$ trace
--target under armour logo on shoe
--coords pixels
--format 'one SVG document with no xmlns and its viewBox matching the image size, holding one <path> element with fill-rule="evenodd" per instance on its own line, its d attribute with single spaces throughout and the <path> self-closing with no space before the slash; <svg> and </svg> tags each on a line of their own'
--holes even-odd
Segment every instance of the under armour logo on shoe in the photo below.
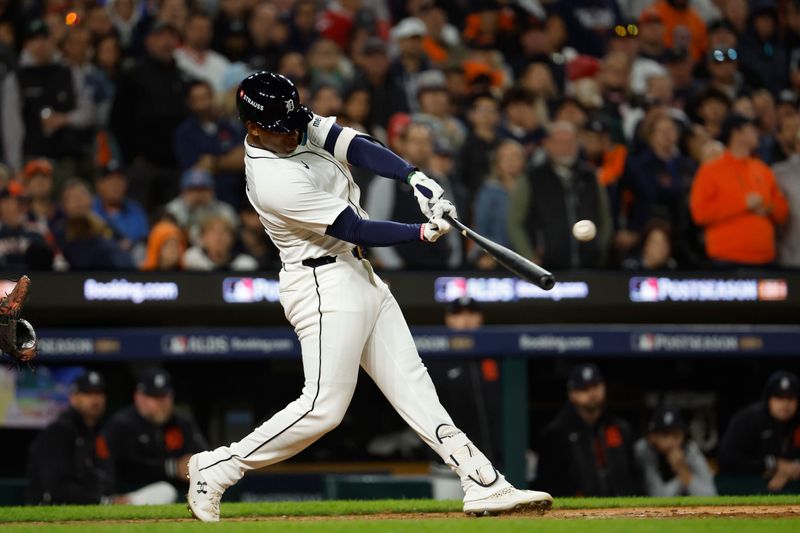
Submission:
<svg viewBox="0 0 800 533">
<path fill-rule="evenodd" d="M 206 494 L 209 492 L 206 490 L 207 482 L 202 481 L 198 481 L 197 484 L 200 487 L 196 490 L 198 494 Z"/>
</svg>

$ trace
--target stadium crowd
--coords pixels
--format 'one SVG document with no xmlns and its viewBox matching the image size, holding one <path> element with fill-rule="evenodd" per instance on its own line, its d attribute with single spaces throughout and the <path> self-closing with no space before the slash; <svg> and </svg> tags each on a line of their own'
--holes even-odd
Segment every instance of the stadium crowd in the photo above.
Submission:
<svg viewBox="0 0 800 533">
<path fill-rule="evenodd" d="M 250 270 L 279 268 L 279 259 L 245 198 L 242 184 L 244 131 L 235 114 L 234 95 L 239 81 L 254 70 L 275 70 L 294 80 L 310 109 L 376 137 L 443 185 L 464 219 L 485 235 L 551 268 L 689 269 L 752 266 L 800 267 L 800 151 L 800 2 L 794 0 L 511 0 L 0 0 L 0 155 L 0 263 L 5 270 Z M 496 268 L 495 262 L 452 235 L 434 247 L 411 244 L 371 252 L 377 267 L 395 269 Z M 353 170 L 369 215 L 411 223 L 421 218 L 407 185 Z M 572 237 L 572 225 L 583 218 L 595 222 L 598 236 L 584 243 Z"/>
</svg>

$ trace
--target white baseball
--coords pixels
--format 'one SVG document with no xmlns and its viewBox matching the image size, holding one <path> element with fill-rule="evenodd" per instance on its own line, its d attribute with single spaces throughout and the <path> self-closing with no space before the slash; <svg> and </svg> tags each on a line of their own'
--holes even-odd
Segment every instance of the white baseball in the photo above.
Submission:
<svg viewBox="0 0 800 533">
<path fill-rule="evenodd" d="M 585 242 L 591 241 L 597 235 L 597 229 L 595 224 L 589 220 L 580 220 L 573 225 L 572 232 L 573 235 L 578 241 Z"/>
</svg>

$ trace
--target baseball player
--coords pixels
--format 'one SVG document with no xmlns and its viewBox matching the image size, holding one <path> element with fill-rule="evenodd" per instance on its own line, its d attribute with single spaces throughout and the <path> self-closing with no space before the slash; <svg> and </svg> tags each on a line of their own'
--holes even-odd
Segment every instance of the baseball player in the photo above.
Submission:
<svg viewBox="0 0 800 533">
<path fill-rule="evenodd" d="M 480 514 L 527 510 L 547 510 L 553 501 L 548 493 L 515 489 L 456 425 L 441 404 L 396 300 L 363 256 L 362 246 L 389 246 L 419 240 L 433 243 L 451 229 L 443 216 L 457 216 L 453 205 L 444 199 L 442 187 L 370 137 L 335 123 L 335 117 L 316 116 L 300 103 L 297 89 L 287 78 L 273 72 L 260 72 L 243 80 L 237 92 L 237 107 L 248 132 L 245 142 L 246 193 L 267 232 L 281 253 L 280 301 L 300 340 L 305 381 L 300 397 L 240 441 L 191 456 L 188 466 L 190 485 L 187 500 L 194 517 L 206 522 L 219 521 L 219 502 L 224 491 L 251 470 L 262 468 L 294 456 L 340 423 L 351 400 L 361 365 L 403 418 L 459 476 L 465 493 L 463 512 Z M 428 222 L 419 225 L 370 220 L 359 203 L 360 193 L 347 164 L 359 166 L 390 179 L 407 180 Z"/>
</svg>

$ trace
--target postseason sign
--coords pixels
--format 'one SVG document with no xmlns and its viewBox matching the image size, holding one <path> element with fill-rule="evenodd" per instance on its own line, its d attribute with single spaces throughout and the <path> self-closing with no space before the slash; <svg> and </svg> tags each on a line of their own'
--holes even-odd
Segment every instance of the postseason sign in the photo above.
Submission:
<svg viewBox="0 0 800 533">
<path fill-rule="evenodd" d="M 681 279 L 662 277 L 632 277 L 629 283 L 629 297 L 631 302 L 744 302 L 767 301 L 785 301 L 788 297 L 788 287 L 786 279 L 719 279 L 715 278 L 701 279 Z"/>
</svg>

